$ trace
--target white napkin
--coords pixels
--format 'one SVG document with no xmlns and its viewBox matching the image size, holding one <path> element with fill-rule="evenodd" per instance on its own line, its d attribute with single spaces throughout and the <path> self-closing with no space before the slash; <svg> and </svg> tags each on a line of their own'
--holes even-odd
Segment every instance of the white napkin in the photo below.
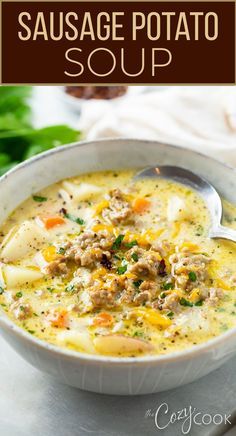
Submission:
<svg viewBox="0 0 236 436">
<path fill-rule="evenodd" d="M 232 165 L 236 165 L 236 87 L 216 86 L 212 87 L 206 86 L 189 86 L 185 87 L 170 87 L 166 89 L 151 87 L 150 92 L 128 96 L 112 101 L 90 101 L 83 104 L 80 122 L 80 127 L 85 133 L 87 139 L 92 139 L 104 137 L 129 137 L 154 139 L 193 149 L 211 155 L 227 162 Z"/>
</svg>

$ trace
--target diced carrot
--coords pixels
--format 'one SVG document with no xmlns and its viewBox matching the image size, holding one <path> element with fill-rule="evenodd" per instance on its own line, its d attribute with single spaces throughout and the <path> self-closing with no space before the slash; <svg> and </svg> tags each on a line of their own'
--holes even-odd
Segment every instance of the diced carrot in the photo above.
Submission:
<svg viewBox="0 0 236 436">
<path fill-rule="evenodd" d="M 68 325 L 68 313 L 66 310 L 62 310 L 62 311 L 55 312 L 51 315 L 48 318 L 50 322 L 53 327 L 62 328 L 66 328 Z"/>
<path fill-rule="evenodd" d="M 113 316 L 106 312 L 101 312 L 95 317 L 93 321 L 93 325 L 97 326 L 108 327 L 114 323 L 114 319 Z"/>
<path fill-rule="evenodd" d="M 151 203 L 148 199 L 144 198 L 136 198 L 133 204 L 133 209 L 135 213 L 142 213 L 149 209 Z"/>
<path fill-rule="evenodd" d="M 51 216 L 43 218 L 40 219 L 43 221 L 43 222 L 46 229 L 50 229 L 56 226 L 61 225 L 65 223 L 65 221 L 62 217 L 55 215 L 57 216 Z"/>
</svg>

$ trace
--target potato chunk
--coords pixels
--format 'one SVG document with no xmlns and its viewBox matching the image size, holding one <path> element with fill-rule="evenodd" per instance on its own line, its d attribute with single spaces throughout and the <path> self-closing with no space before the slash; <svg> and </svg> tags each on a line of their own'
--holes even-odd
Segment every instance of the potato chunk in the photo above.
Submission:
<svg viewBox="0 0 236 436">
<path fill-rule="evenodd" d="M 79 201 L 87 200 L 93 196 L 97 195 L 102 192 L 102 188 L 98 187 L 98 186 L 86 183 L 82 183 L 78 185 L 74 183 L 66 181 L 65 180 L 62 184 L 63 188 L 72 196 L 74 200 Z"/>
<path fill-rule="evenodd" d="M 33 222 L 29 221 L 24 221 L 20 226 L 13 234 L 14 235 L 9 234 L 3 242 L 3 247 L 1 255 L 2 258 L 7 261 L 15 261 L 27 255 L 31 251 L 39 248 L 39 246 L 47 240 L 47 233 Z"/>
<path fill-rule="evenodd" d="M 94 353 L 95 351 L 93 344 L 88 333 L 86 332 L 79 332 L 76 330 L 71 330 L 69 331 L 65 331 L 59 334 L 57 338 L 58 338 L 59 343 L 62 345 L 68 345 L 79 350 L 90 353 Z"/>
<path fill-rule="evenodd" d="M 19 267 L 10 265 L 5 265 L 3 266 L 2 267 L 2 271 L 5 283 L 6 283 L 7 287 L 14 288 L 21 285 L 33 282 L 42 278 L 43 274 L 39 271 L 28 268 Z"/>
<path fill-rule="evenodd" d="M 153 346 L 149 342 L 139 339 L 137 339 L 121 335 L 106 335 L 104 336 L 99 336 L 94 339 L 94 344 L 97 351 L 102 354 L 126 354 L 135 353 L 150 352 L 153 350 Z"/>
</svg>

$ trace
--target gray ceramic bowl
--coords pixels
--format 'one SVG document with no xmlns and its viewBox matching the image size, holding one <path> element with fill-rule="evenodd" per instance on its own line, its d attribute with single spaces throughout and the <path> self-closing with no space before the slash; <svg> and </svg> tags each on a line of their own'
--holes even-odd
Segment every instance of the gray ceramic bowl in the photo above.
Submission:
<svg viewBox="0 0 236 436">
<path fill-rule="evenodd" d="M 0 324 L 1 332 L 9 344 L 32 365 L 54 376 L 59 380 L 73 386 L 94 392 L 114 394 L 141 394 L 152 393 L 176 387 L 193 381 L 207 374 L 217 368 L 229 359 L 236 352 L 236 329 L 233 329 L 206 343 L 184 351 L 161 356 L 132 358 L 120 358 L 88 355 L 68 350 L 64 350 L 40 340 L 19 328 L 0 311 Z M 25 199 L 42 188 L 64 178 L 77 175 L 81 173 L 98 170 L 148 166 L 158 164 L 170 164 L 179 165 L 193 170 L 213 183 L 219 192 L 232 202 L 236 203 L 236 171 L 210 158 L 192 151 L 152 141 L 129 139 L 104 140 L 74 144 L 54 149 L 25 162 L 9 172 L 0 179 L 1 200 L 0 205 L 0 223 Z"/>
</svg>

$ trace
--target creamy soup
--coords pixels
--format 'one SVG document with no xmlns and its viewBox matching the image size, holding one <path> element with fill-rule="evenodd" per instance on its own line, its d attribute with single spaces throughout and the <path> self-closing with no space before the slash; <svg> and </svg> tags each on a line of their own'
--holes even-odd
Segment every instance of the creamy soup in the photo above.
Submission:
<svg viewBox="0 0 236 436">
<path fill-rule="evenodd" d="M 159 355 L 189 348 L 213 338 L 236 325 L 236 244 L 222 240 L 211 240 L 208 236 L 210 221 L 209 212 L 203 200 L 197 193 L 185 186 L 163 179 L 132 181 L 135 170 L 128 171 L 104 172 L 83 175 L 54 184 L 28 199 L 16 209 L 1 227 L 1 274 L 0 303 L 7 314 L 15 323 L 31 334 L 52 344 L 86 353 L 119 356 Z M 236 229 L 236 207 L 224 202 L 224 224 Z"/>
</svg>

